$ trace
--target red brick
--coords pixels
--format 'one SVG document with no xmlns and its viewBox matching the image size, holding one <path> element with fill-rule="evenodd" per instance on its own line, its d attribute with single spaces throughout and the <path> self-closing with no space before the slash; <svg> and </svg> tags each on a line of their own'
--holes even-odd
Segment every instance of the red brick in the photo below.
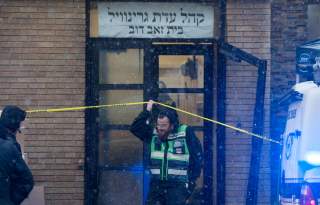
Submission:
<svg viewBox="0 0 320 205">
<path fill-rule="evenodd" d="M 43 108 L 84 105 L 85 87 L 85 0 L 74 1 L 64 0 L 51 1 L 29 0 L 23 1 L 17 0 L 1 1 L 0 14 L 0 71 L 1 105 L 10 104 L 16 104 L 28 110 Z M 68 205 L 83 203 L 83 171 L 79 171 L 79 165 L 83 166 L 84 156 L 84 112 L 80 111 L 67 113 L 35 113 L 29 114 L 29 127 L 24 131 L 25 139 L 25 151 L 37 183 L 45 183 L 46 204 L 62 204 L 69 201 Z M 58 196 L 68 191 L 69 195 L 65 194 L 59 198 Z M 60 199 L 71 199 L 65 201 Z"/>
</svg>

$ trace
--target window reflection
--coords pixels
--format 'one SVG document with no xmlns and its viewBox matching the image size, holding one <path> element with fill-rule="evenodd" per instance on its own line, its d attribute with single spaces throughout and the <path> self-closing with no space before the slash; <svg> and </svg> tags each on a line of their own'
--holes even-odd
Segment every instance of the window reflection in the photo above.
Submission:
<svg viewBox="0 0 320 205">
<path fill-rule="evenodd" d="M 113 50 L 115 51 L 107 50 L 100 50 L 99 55 L 99 80 L 100 84 L 143 84 L 143 55 L 144 57 L 143 49 L 124 49 L 122 50 Z"/>
<path fill-rule="evenodd" d="M 128 131 L 111 130 L 109 131 L 100 131 L 99 136 L 99 157 L 100 165 L 105 166 L 105 165 L 110 166 L 142 166 L 142 160 L 143 146 L 142 142 Z"/>
<path fill-rule="evenodd" d="M 142 105 L 134 105 L 130 106 L 121 106 L 106 108 L 99 109 L 99 119 L 100 119 L 99 123 L 101 128 L 103 128 L 108 124 L 119 124 L 117 125 L 123 124 L 130 125 L 136 116 L 142 111 L 143 107 Z M 100 95 L 99 104 L 101 105 L 117 103 L 138 102 L 143 101 L 143 91 L 139 90 L 113 90 L 111 91 L 101 91 L 99 97 Z"/>
<path fill-rule="evenodd" d="M 165 84 L 169 88 L 203 88 L 204 84 L 203 82 L 204 76 L 203 78 L 204 72 L 204 57 L 199 55 L 195 56 L 189 55 L 159 55 L 159 80 Z"/>
<path fill-rule="evenodd" d="M 170 99 L 176 103 L 177 108 L 202 116 L 203 116 L 203 94 L 182 93 L 169 93 L 171 94 L 165 93 L 160 93 L 158 97 L 159 101 L 166 102 L 161 100 L 166 99 Z M 203 120 L 199 118 L 193 117 L 189 115 L 179 112 L 179 118 L 181 123 L 184 123 L 188 125 L 197 126 L 203 126 Z"/>
<path fill-rule="evenodd" d="M 100 176 L 99 182 L 100 184 L 99 189 L 99 193 L 98 204 L 101 205 L 142 205 L 143 187 L 143 177 L 142 173 L 135 173 L 123 171 L 119 172 L 120 171 L 104 171 Z"/>
<path fill-rule="evenodd" d="M 308 33 L 307 33 L 309 41 L 310 40 L 315 40 L 315 39 L 320 37 L 320 29 L 319 25 L 320 19 L 320 5 L 318 4 L 312 4 L 308 5 L 308 16 L 307 29 Z"/>
</svg>

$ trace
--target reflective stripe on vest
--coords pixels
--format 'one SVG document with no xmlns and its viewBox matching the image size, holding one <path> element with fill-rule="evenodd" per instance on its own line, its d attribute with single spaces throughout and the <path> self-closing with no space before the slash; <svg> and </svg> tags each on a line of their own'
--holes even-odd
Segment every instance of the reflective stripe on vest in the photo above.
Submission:
<svg viewBox="0 0 320 205">
<path fill-rule="evenodd" d="M 183 161 L 188 162 L 189 160 L 189 155 L 183 154 L 176 155 L 178 154 L 167 153 L 167 156 L 168 160 L 172 160 Z M 151 152 L 151 158 L 154 159 L 162 159 L 164 158 L 164 154 L 163 152 L 155 151 L 156 152 Z"/>
<path fill-rule="evenodd" d="M 168 174 L 179 175 L 184 176 L 184 175 L 186 176 L 187 174 L 187 170 L 171 169 L 169 167 L 168 172 Z M 160 174 L 160 169 L 150 169 L 150 172 L 153 174 Z"/>
<path fill-rule="evenodd" d="M 150 170 L 152 174 L 152 177 L 158 179 L 163 180 L 178 181 L 187 182 L 188 180 L 187 172 L 189 164 L 189 152 L 188 147 L 186 141 L 186 131 L 187 125 L 182 125 L 178 128 L 178 132 L 174 134 L 170 134 L 170 139 L 166 142 L 161 141 L 156 134 L 153 135 L 152 140 L 150 145 L 151 147 L 151 157 Z M 166 143 L 168 147 L 166 149 Z"/>
<path fill-rule="evenodd" d="M 168 175 L 173 174 L 171 175 L 176 175 L 187 176 L 187 170 L 172 169 L 169 168 L 168 171 Z"/>
<path fill-rule="evenodd" d="M 160 175 L 160 169 L 150 169 L 151 174 L 155 174 Z"/>
</svg>

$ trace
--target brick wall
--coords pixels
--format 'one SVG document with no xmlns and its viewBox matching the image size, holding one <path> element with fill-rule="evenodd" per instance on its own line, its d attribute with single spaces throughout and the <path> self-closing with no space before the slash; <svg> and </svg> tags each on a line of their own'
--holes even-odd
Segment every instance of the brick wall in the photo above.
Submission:
<svg viewBox="0 0 320 205">
<path fill-rule="evenodd" d="M 57 0 L 53 1 L 33 0 L 0 0 L 0 107 L 9 104 L 15 104 L 27 110 L 44 108 L 77 106 L 84 104 L 85 80 L 85 0 Z M 24 132 L 24 150 L 27 154 L 28 162 L 32 170 L 37 185 L 43 185 L 45 189 L 45 199 L 47 205 L 56 204 L 63 205 L 82 204 L 84 195 L 83 188 L 84 172 L 78 167 L 84 163 L 84 112 L 64 112 L 62 113 L 40 113 L 28 115 L 27 128 Z"/>
<path fill-rule="evenodd" d="M 307 35 L 307 1 L 299 0 L 290 1 L 284 0 L 278 0 L 272 2 L 272 33 L 271 38 L 272 52 L 271 91 L 272 95 L 271 96 L 272 101 L 271 110 L 271 127 L 270 131 L 275 138 L 279 139 L 284 127 L 286 118 L 287 108 L 285 107 L 280 108 L 277 104 L 278 100 L 287 92 L 288 92 L 295 82 L 295 57 L 296 47 L 306 41 Z M 278 171 L 280 168 L 280 163 L 278 162 L 280 149 L 274 145 L 272 148 L 272 157 L 275 162 L 271 164 L 272 174 L 272 186 L 276 186 L 277 181 Z M 273 191 L 273 199 L 277 199 L 277 192 Z"/>
<path fill-rule="evenodd" d="M 227 4 L 227 42 L 248 52 L 262 59 L 268 60 L 268 66 L 265 103 L 265 126 L 264 133 L 268 137 L 269 123 L 270 89 L 270 58 L 271 60 L 270 47 L 271 15 L 271 4 L 269 1 L 237 0 L 230 0 Z M 228 60 L 227 69 L 227 96 L 226 119 L 227 123 L 234 125 L 245 130 L 252 131 L 254 109 L 257 77 L 257 68 L 243 62 L 239 63 Z M 226 204 L 245 204 L 251 153 L 251 137 L 229 129 L 226 132 Z M 261 157 L 259 179 L 258 204 L 270 204 L 270 160 L 269 156 L 270 144 L 264 141 Z"/>
<path fill-rule="evenodd" d="M 307 13 L 307 4 L 302 0 L 297 0 L 288 2 L 286 1 L 274 1 L 272 5 L 272 37 L 271 35 L 272 43 L 272 75 L 271 82 L 272 100 L 277 100 L 281 97 L 294 85 L 295 81 L 295 57 L 296 47 L 306 41 Z M 273 129 L 281 129 L 278 125 Z"/>
</svg>

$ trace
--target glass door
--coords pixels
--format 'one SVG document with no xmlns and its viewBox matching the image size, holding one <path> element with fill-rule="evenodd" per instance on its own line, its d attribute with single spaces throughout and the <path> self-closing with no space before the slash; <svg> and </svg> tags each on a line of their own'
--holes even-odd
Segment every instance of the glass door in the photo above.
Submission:
<svg viewBox="0 0 320 205">
<path fill-rule="evenodd" d="M 152 47 L 153 54 L 154 66 L 150 71 L 153 78 L 149 78 L 146 83 L 152 85 L 152 89 L 147 97 L 149 97 L 165 103 L 174 101 L 178 108 L 195 114 L 209 118 L 213 118 L 213 45 L 194 45 L 172 44 L 154 43 Z M 187 114 L 178 112 L 180 121 L 182 123 L 193 127 L 197 136 L 201 142 L 205 154 L 204 167 L 200 177 L 197 181 L 197 186 L 194 193 L 189 200 L 189 204 L 212 204 L 213 168 L 212 159 L 213 155 L 212 151 L 213 131 L 212 123 L 208 123 L 199 118 L 196 118 Z"/>
<path fill-rule="evenodd" d="M 144 173 L 143 164 L 143 143 L 130 133 L 129 129 L 132 122 L 143 108 L 142 104 L 135 106 L 117 106 L 105 109 L 101 108 L 97 114 L 98 136 L 98 205 L 139 205 L 143 204 L 143 177 Z M 144 57 L 144 50 L 133 46 L 128 48 L 122 48 L 118 46 L 113 47 L 109 46 L 98 48 L 96 49 L 98 80 L 96 84 L 98 105 L 134 102 L 139 102 L 143 101 Z"/>
<path fill-rule="evenodd" d="M 163 102 L 169 100 L 174 101 L 179 108 L 209 118 L 213 118 L 213 44 L 192 44 L 188 45 L 176 44 L 153 43 L 149 41 L 137 41 L 133 43 L 119 43 L 120 41 L 107 42 L 98 42 L 92 46 L 93 52 L 91 61 L 93 62 L 90 83 L 93 89 L 91 98 L 94 104 L 100 105 L 117 103 L 138 102 L 154 99 Z M 137 106 L 115 107 L 93 111 L 89 123 L 89 133 L 97 137 L 88 136 L 97 141 L 96 145 L 88 146 L 88 149 L 96 149 L 97 161 L 97 174 L 93 175 L 92 179 L 97 179 L 97 188 L 96 199 L 98 205 L 142 205 L 148 193 L 148 187 L 149 177 L 144 167 L 148 159 L 147 146 L 130 133 L 130 125 L 136 116 L 145 108 L 142 104 Z M 181 122 L 193 127 L 203 146 L 204 152 L 204 166 L 201 176 L 198 180 L 196 190 L 190 200 L 190 204 L 212 204 L 213 166 L 212 157 L 213 125 L 197 118 L 191 117 L 185 114 L 179 113 L 179 117 Z M 88 150 L 94 154 L 94 150 Z"/>
</svg>

